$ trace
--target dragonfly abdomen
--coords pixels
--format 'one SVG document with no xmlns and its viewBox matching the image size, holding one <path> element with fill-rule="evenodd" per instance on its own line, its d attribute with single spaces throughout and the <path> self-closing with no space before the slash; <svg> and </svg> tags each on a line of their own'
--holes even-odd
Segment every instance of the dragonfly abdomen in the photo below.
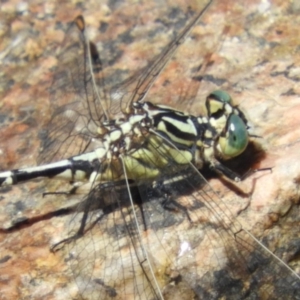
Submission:
<svg viewBox="0 0 300 300">
<path fill-rule="evenodd" d="M 33 167 L 13 170 L 0 173 L 0 186 L 13 185 L 34 179 L 39 178 L 50 178 L 63 179 L 71 181 L 86 181 L 90 176 L 94 170 L 99 169 L 99 165 L 95 159 L 96 155 L 95 151 L 72 158 L 54 163 Z M 91 161 L 86 159 L 89 155 L 91 160 Z"/>
</svg>

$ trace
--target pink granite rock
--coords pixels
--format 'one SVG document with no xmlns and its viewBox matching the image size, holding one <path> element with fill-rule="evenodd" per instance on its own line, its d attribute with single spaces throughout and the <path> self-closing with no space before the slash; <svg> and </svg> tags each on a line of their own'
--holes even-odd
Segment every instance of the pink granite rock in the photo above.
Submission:
<svg viewBox="0 0 300 300">
<path fill-rule="evenodd" d="M 195 114 L 202 109 L 205 98 L 212 90 L 222 88 L 230 93 L 234 101 L 245 113 L 257 138 L 252 139 L 257 146 L 254 154 L 259 158 L 254 160 L 249 150 L 243 158 L 246 166 L 254 168 L 272 168 L 272 172 L 267 171 L 254 174 L 238 185 L 244 196 L 216 178 L 210 179 L 210 184 L 230 210 L 234 219 L 260 239 L 299 274 L 300 270 L 299 257 L 300 238 L 299 223 L 299 183 L 300 167 L 298 146 L 300 140 L 299 95 L 299 8 L 296 2 L 247 0 L 242 3 L 235 1 L 216 1 L 181 46 L 149 93 L 148 100 L 173 106 Z M 188 9 L 185 1 L 177 0 L 168 5 L 153 1 L 145 3 L 109 1 L 68 2 L 64 3 L 31 1 L 28 5 L 15 4 L 12 0 L 1 5 L 0 20 L 1 41 L 0 46 L 1 76 L 0 83 L 0 171 L 35 165 L 42 137 L 41 130 L 51 116 L 48 90 L 54 75 L 52 69 L 57 63 L 55 54 L 63 40 L 66 24 L 82 13 L 87 23 L 89 37 L 96 43 L 104 62 L 108 62 L 107 70 L 113 74 L 112 80 L 121 81 L 146 65 L 174 37 L 173 33 L 184 26 Z M 150 299 L 139 276 L 134 286 L 130 271 L 125 285 L 122 280 L 125 266 L 130 266 L 130 244 L 125 238 L 114 242 L 103 229 L 113 230 L 118 213 L 114 212 L 91 238 L 88 234 L 75 248 L 67 248 L 52 254 L 49 247 L 66 236 L 71 215 L 52 216 L 51 212 L 76 203 L 81 197 L 66 199 L 62 196 L 41 196 L 47 190 L 66 190 L 66 182 L 31 182 L 0 192 L 0 299 L 78 299 L 78 289 L 85 292 L 86 299 L 104 299 L 97 294 L 94 285 L 109 299 L 139 299 Z M 182 283 L 175 283 L 176 275 L 167 263 L 176 261 L 178 267 L 195 268 L 195 278 L 190 278 L 191 284 L 208 267 L 213 265 L 214 256 L 218 261 L 214 264 L 223 264 L 223 249 L 214 247 L 220 237 L 208 228 L 203 227 L 201 233 L 191 229 L 186 221 L 178 227 L 169 226 L 168 230 L 143 232 L 143 237 L 157 256 L 151 257 L 159 282 L 165 286 L 164 297 L 178 299 L 180 291 L 189 300 L 196 294 L 213 299 L 221 298 L 212 290 L 198 291 Z M 262 286 L 257 293 L 257 299 L 275 299 L 285 294 L 285 299 L 293 299 L 293 295 L 272 285 L 281 271 L 283 278 L 290 273 L 273 260 L 262 274 L 269 281 L 269 286 Z M 165 252 L 159 248 L 161 241 L 172 248 L 172 235 L 176 233 L 177 238 L 202 239 L 193 245 L 181 243 L 182 248 Z M 85 261 L 81 261 L 76 270 L 85 269 L 83 274 L 72 274 L 72 255 L 77 256 L 82 247 L 102 255 L 95 258 L 93 252 L 87 254 Z M 104 269 L 110 285 L 99 276 L 96 283 L 91 284 L 85 263 L 98 274 Z M 13 222 L 27 218 L 29 222 L 12 231 L 6 232 Z M 190 1 L 190 12 L 199 11 L 202 7 L 195 1 Z M 234 296 L 224 293 L 224 299 L 241 299 L 247 296 Z M 180 261 L 178 250 L 191 254 Z M 125 293 L 113 296 L 118 289 Z M 125 265 L 119 265 L 123 256 Z M 203 224 L 210 220 L 208 215 Z M 253 189 L 252 195 L 245 196 Z M 250 278 L 248 284 L 252 288 Z"/>
</svg>

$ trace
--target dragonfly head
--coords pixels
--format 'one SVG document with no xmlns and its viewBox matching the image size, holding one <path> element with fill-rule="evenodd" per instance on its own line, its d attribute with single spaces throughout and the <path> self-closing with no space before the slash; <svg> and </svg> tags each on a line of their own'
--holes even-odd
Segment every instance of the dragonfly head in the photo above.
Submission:
<svg viewBox="0 0 300 300">
<path fill-rule="evenodd" d="M 218 152 L 218 156 L 223 159 L 229 159 L 239 155 L 245 150 L 248 144 L 249 138 L 247 120 L 244 114 L 240 110 L 240 109 L 232 105 L 232 100 L 230 96 L 227 92 L 220 90 L 216 90 L 209 95 L 206 100 L 206 108 L 211 126 L 216 130 L 217 134 L 215 141 L 215 148 Z"/>
<path fill-rule="evenodd" d="M 226 125 L 221 133 L 218 138 L 217 143 L 217 149 L 220 156 L 224 159 L 229 159 L 239 155 L 245 150 L 248 144 L 249 138 L 247 128 L 244 122 L 239 116 L 232 113 L 227 119 Z"/>
</svg>

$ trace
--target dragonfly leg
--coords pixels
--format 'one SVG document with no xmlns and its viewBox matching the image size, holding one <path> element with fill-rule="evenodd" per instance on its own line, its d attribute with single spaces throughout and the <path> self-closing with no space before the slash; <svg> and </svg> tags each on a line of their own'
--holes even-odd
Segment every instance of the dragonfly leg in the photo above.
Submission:
<svg viewBox="0 0 300 300">
<path fill-rule="evenodd" d="M 268 171 L 272 172 L 272 167 L 256 169 L 250 169 L 243 175 L 242 176 L 236 173 L 222 164 L 220 163 L 218 163 L 211 166 L 211 169 L 217 172 L 218 173 L 220 173 L 226 177 L 236 182 L 238 182 L 242 181 L 250 176 L 254 173 L 264 171 Z"/>
<path fill-rule="evenodd" d="M 187 208 L 175 201 L 172 197 L 168 195 L 164 201 L 162 203 L 162 207 L 166 210 L 174 212 L 178 212 L 179 211 L 183 212 L 191 223 L 192 223 L 192 221 L 189 215 Z"/>
</svg>

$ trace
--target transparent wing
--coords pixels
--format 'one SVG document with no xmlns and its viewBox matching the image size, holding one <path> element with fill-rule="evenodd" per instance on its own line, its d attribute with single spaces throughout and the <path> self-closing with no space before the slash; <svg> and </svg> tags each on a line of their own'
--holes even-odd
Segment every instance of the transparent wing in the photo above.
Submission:
<svg viewBox="0 0 300 300">
<path fill-rule="evenodd" d="M 87 40 L 85 36 L 85 27 L 83 18 L 79 16 L 72 23 L 66 33 L 66 37 L 57 57 L 57 69 L 56 67 L 53 83 L 50 89 L 50 103 L 53 113 L 47 128 L 42 146 L 42 151 L 38 159 L 39 163 L 49 162 L 76 155 L 89 150 L 93 145 L 92 139 L 99 137 L 99 129 L 103 121 L 110 119 L 106 113 L 108 103 L 107 94 L 105 90 L 105 84 L 103 79 L 102 64 L 95 45 Z"/>
<path fill-rule="evenodd" d="M 118 182 L 102 184 L 95 186 L 85 200 L 81 210 L 90 209 L 85 227 L 85 235 L 71 241 L 69 251 L 72 255 L 69 261 L 81 296 L 85 299 L 177 299 L 273 299 L 277 298 L 296 299 L 300 296 L 300 281 L 285 266 L 280 263 L 247 233 L 242 227 L 241 222 L 246 221 L 239 216 L 244 206 L 234 201 L 234 213 L 230 212 L 227 206 L 195 168 L 190 165 L 178 165 L 179 157 L 184 159 L 179 151 L 171 156 L 166 156 L 166 141 L 162 141 L 158 148 L 157 138 L 153 144 L 151 136 L 140 149 L 149 165 L 158 170 L 159 174 L 155 180 L 141 180 L 142 176 L 134 178 L 134 168 L 128 170 L 131 197 L 135 204 L 131 205 L 124 179 Z M 70 234 L 74 234 L 78 229 L 78 225 L 83 221 L 81 212 L 72 221 Z M 146 166 L 138 164 L 139 174 L 147 173 Z M 161 167 L 161 161 L 156 157 L 162 157 L 166 166 Z M 121 172 L 121 168 L 113 165 L 115 172 Z M 125 177 L 120 173 L 120 178 Z"/>
<path fill-rule="evenodd" d="M 174 53 L 194 26 L 200 19 L 213 1 L 209 1 L 206 5 L 188 24 L 175 40 L 170 43 L 161 54 L 157 56 L 144 68 L 116 87 L 112 87 L 101 61 L 100 56 L 95 45 L 86 38 L 84 20 L 82 16 L 77 17 L 66 33 L 66 37 L 57 57 L 58 64 L 50 91 L 50 100 L 53 113 L 44 136 L 38 163 L 51 162 L 77 155 L 96 148 L 100 146 L 102 141 L 95 143 L 95 139 L 100 140 L 103 135 L 102 123 L 131 112 L 131 103 L 138 101 L 143 101 L 151 87 Z"/>
<path fill-rule="evenodd" d="M 170 59 L 178 48 L 184 41 L 187 36 L 191 30 L 200 19 L 212 3 L 214 1 L 209 1 L 204 7 L 185 27 L 176 38 L 163 50 L 161 54 L 150 62 L 148 67 L 142 70 L 140 77 L 136 81 L 136 75 L 126 81 L 114 90 L 111 93 L 115 96 L 112 98 L 119 98 L 121 101 L 121 103 L 114 103 L 113 111 L 120 109 L 125 113 L 129 113 L 133 102 L 143 102 L 145 99 L 149 90 Z M 129 91 L 126 93 L 122 92 L 125 90 Z"/>
</svg>

